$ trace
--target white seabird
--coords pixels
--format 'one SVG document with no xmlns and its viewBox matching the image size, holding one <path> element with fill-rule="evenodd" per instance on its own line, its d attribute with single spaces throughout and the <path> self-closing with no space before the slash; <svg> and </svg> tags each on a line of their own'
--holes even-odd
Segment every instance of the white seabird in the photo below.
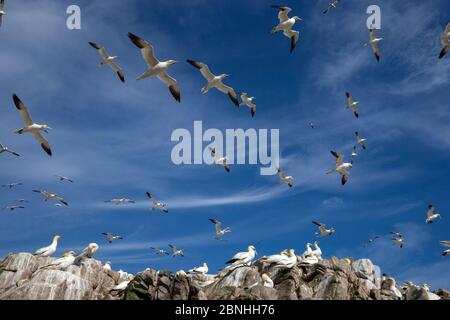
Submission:
<svg viewBox="0 0 450 320">
<path fill-rule="evenodd" d="M 49 200 L 54 200 L 58 201 L 66 206 L 68 206 L 68 203 L 61 197 L 60 197 L 56 194 L 52 194 L 44 190 L 33 190 L 33 192 L 39 193 L 43 195 L 44 197 L 44 201 L 46 202 Z"/>
<path fill-rule="evenodd" d="M 111 244 L 113 241 L 118 240 L 122 240 L 123 238 L 122 236 L 114 235 L 113 233 L 109 232 L 103 232 L 102 235 L 105 235 L 107 238 L 109 244 Z"/>
<path fill-rule="evenodd" d="M 169 254 L 166 250 L 159 248 L 151 247 L 151 248 L 154 252 L 154 253 L 158 255 L 162 254 L 169 255 Z"/>
<path fill-rule="evenodd" d="M 198 69 L 199 69 L 204 78 L 208 81 L 207 85 L 202 88 L 201 91 L 205 95 L 210 89 L 215 88 L 224 93 L 228 95 L 232 102 L 239 108 L 239 102 L 236 93 L 233 88 L 226 85 L 222 82 L 225 78 L 229 76 L 228 74 L 220 74 L 219 76 L 215 76 L 210 70 L 208 66 L 204 63 L 189 59 L 186 61 Z"/>
<path fill-rule="evenodd" d="M 450 48 L 450 23 L 448 23 L 444 32 L 442 36 L 441 37 L 441 43 L 443 46 L 443 47 L 439 55 L 439 59 L 442 59 L 448 52 Z"/>
<path fill-rule="evenodd" d="M 4 15 L 6 15 L 6 12 L 4 10 L 4 6 L 5 0 L 0 0 L 0 27 L 2 24 L 2 20 Z"/>
<path fill-rule="evenodd" d="M 346 92 L 347 101 L 347 105 L 346 108 L 350 109 L 354 114 L 356 118 L 360 118 L 359 117 L 358 107 L 360 102 L 358 101 L 354 101 L 352 95 L 348 92 Z"/>
<path fill-rule="evenodd" d="M 127 280 L 121 282 L 117 285 L 111 289 L 109 290 L 112 291 L 124 291 L 127 287 L 130 282 L 134 279 L 134 276 L 129 274 Z"/>
<path fill-rule="evenodd" d="M 279 177 L 281 183 L 285 183 L 286 184 L 291 188 L 293 187 L 294 179 L 292 176 L 286 176 L 285 171 L 284 169 L 280 168 L 277 169 L 277 170 Z"/>
<path fill-rule="evenodd" d="M 249 245 L 247 251 L 245 252 L 240 252 L 234 255 L 231 259 L 226 262 L 226 264 L 228 264 L 231 266 L 245 265 L 250 264 L 255 257 L 257 253 L 255 248 L 253 245 Z"/>
<path fill-rule="evenodd" d="M 440 244 L 445 247 L 450 247 L 450 241 L 440 241 Z M 444 256 L 450 255 L 450 249 L 446 249 L 448 250 L 444 250 L 442 253 L 443 257 Z"/>
<path fill-rule="evenodd" d="M 331 153 L 336 159 L 336 166 L 334 169 L 330 169 L 327 173 L 327 174 L 338 173 L 341 175 L 341 185 L 345 185 L 348 180 L 350 176 L 348 170 L 352 168 L 354 164 L 350 163 L 344 163 L 344 155 L 340 153 L 334 152 L 336 151 L 331 151 Z"/>
<path fill-rule="evenodd" d="M 309 122 L 309 126 L 313 129 L 315 128 L 315 124 L 313 122 Z"/>
<path fill-rule="evenodd" d="M 302 257 L 303 258 L 307 257 L 311 255 L 312 255 L 313 250 L 311 248 L 311 243 L 307 242 L 309 243 L 306 243 L 306 250 L 303 252 Z"/>
<path fill-rule="evenodd" d="M 103 47 L 98 44 L 93 42 L 89 42 L 89 43 L 92 47 L 96 49 L 102 58 L 102 60 L 99 64 L 99 67 L 104 67 L 102 66 L 107 65 L 111 67 L 117 74 L 119 78 L 122 82 L 125 82 L 125 78 L 123 70 L 120 67 L 115 61 L 116 59 L 117 61 L 118 56 L 110 56 Z"/>
<path fill-rule="evenodd" d="M 369 30 L 370 34 L 370 41 L 364 44 L 365 47 L 369 45 L 372 47 L 374 53 L 377 60 L 378 61 L 380 61 L 381 55 L 381 54 L 378 43 L 384 39 L 382 38 L 376 38 L 375 31 L 375 29 L 371 29 Z"/>
<path fill-rule="evenodd" d="M 52 243 L 48 246 L 38 249 L 33 255 L 39 256 L 42 257 L 48 257 L 52 255 L 56 251 L 58 242 L 61 238 L 59 235 L 57 235 L 53 237 Z"/>
<path fill-rule="evenodd" d="M 340 0 L 336 0 L 330 3 L 329 4 L 327 8 L 323 11 L 323 14 L 325 14 L 332 10 L 337 8 L 337 6 L 340 2 Z"/>
<path fill-rule="evenodd" d="M 187 272 L 191 273 L 200 274 L 204 274 L 208 273 L 208 266 L 206 262 L 204 262 L 202 266 L 191 269 Z"/>
<path fill-rule="evenodd" d="M 227 157 L 221 157 L 216 153 L 216 149 L 211 147 L 208 147 L 213 157 L 213 164 L 216 165 L 224 167 L 224 169 L 228 172 L 230 172 L 231 168 L 229 164 L 227 164 Z"/>
<path fill-rule="evenodd" d="M 386 280 L 389 286 L 389 290 L 396 296 L 398 300 L 401 300 L 402 298 L 402 294 L 398 288 L 396 286 L 396 282 L 393 278 L 389 278 Z"/>
<path fill-rule="evenodd" d="M 286 256 L 276 262 L 275 263 L 273 266 L 275 268 L 290 268 L 294 267 L 297 263 L 297 257 L 294 249 L 289 249 Z"/>
<path fill-rule="evenodd" d="M 391 232 L 389 233 L 393 236 L 391 237 L 397 238 L 401 238 L 403 237 L 401 233 L 399 232 Z"/>
<path fill-rule="evenodd" d="M 319 246 L 319 242 L 317 241 L 315 241 L 314 244 L 315 249 L 313 251 L 312 249 L 311 255 L 313 255 L 317 257 L 319 261 L 322 260 L 322 251 L 320 247 Z"/>
<path fill-rule="evenodd" d="M 318 237 L 331 236 L 335 231 L 335 229 L 334 228 L 326 229 L 326 225 L 322 223 L 316 221 L 312 221 L 312 223 L 319 227 L 319 231 L 314 234 Z"/>
<path fill-rule="evenodd" d="M 81 265 L 81 264 L 84 260 L 88 258 L 92 258 L 96 251 L 98 251 L 99 247 L 100 246 L 96 243 L 89 243 L 87 247 L 78 255 L 76 257 L 74 264 L 77 265 Z"/>
<path fill-rule="evenodd" d="M 124 198 L 120 198 L 116 199 L 113 199 L 104 201 L 107 203 L 114 203 L 116 205 L 123 205 L 129 203 L 135 203 L 135 201 L 130 199 Z"/>
<path fill-rule="evenodd" d="M 152 203 L 153 206 L 152 207 L 150 210 L 154 211 L 154 210 L 158 209 L 165 213 L 168 213 L 169 211 L 165 203 L 161 202 L 156 200 L 151 193 L 147 192 L 146 191 L 147 196 Z"/>
<path fill-rule="evenodd" d="M 72 183 L 75 182 L 71 179 L 67 177 L 59 175 L 54 175 L 61 181 L 67 181 Z"/>
<path fill-rule="evenodd" d="M 239 94 L 242 102 L 238 105 L 241 106 L 246 106 L 250 108 L 251 114 L 253 118 L 256 112 L 256 106 L 253 102 L 253 99 L 254 101 L 255 97 L 249 97 L 248 98 L 247 93 L 243 92 Z"/>
<path fill-rule="evenodd" d="M 441 215 L 439 213 L 435 212 L 434 206 L 431 204 L 429 204 L 428 209 L 426 223 L 428 224 L 432 224 L 436 219 L 441 218 Z"/>
<path fill-rule="evenodd" d="M 355 159 L 358 154 L 357 153 L 357 149 L 355 145 L 352 150 L 351 157 L 351 161 L 352 165 Z"/>
<path fill-rule="evenodd" d="M 279 11 L 278 16 L 279 20 L 279 24 L 274 28 L 273 28 L 271 32 L 272 34 L 283 30 L 283 34 L 291 40 L 290 52 L 292 53 L 297 44 L 298 40 L 299 40 L 300 32 L 292 29 L 297 21 L 302 21 L 301 17 L 295 16 L 289 19 L 288 14 L 293 10 L 290 8 L 285 6 L 273 5 L 272 4 L 272 8 L 277 8 Z"/>
<path fill-rule="evenodd" d="M 141 75 L 136 80 L 141 80 L 152 76 L 156 76 L 160 80 L 168 87 L 170 92 L 177 102 L 181 101 L 180 89 L 176 79 L 173 78 L 167 74 L 167 70 L 173 65 L 178 62 L 174 60 L 169 60 L 161 62 L 154 56 L 153 47 L 151 44 L 135 35 L 131 33 L 128 33 L 128 36 L 133 43 L 139 48 L 141 49 L 141 53 L 143 58 L 146 62 L 149 68 Z"/>
<path fill-rule="evenodd" d="M 45 268 L 58 269 L 65 269 L 70 266 L 74 264 L 75 260 L 75 255 L 77 254 L 73 251 L 69 251 L 65 253 L 64 253 L 63 257 L 60 258 L 53 261 L 49 264 L 45 266 L 40 267 L 39 269 Z"/>
<path fill-rule="evenodd" d="M 103 264 L 103 269 L 106 270 L 111 271 L 112 269 L 111 263 L 110 261 L 106 261 L 104 265 Z"/>
<path fill-rule="evenodd" d="M 173 251 L 172 256 L 173 257 L 179 256 L 184 257 L 184 253 L 183 249 L 178 249 L 175 245 L 169 244 L 169 246 L 172 250 Z"/>
<path fill-rule="evenodd" d="M 271 278 L 265 273 L 264 272 L 261 276 L 262 280 L 262 284 L 264 287 L 273 288 L 274 286 L 274 284 Z"/>
<path fill-rule="evenodd" d="M 25 199 L 19 199 L 17 200 L 16 201 L 16 202 L 21 203 L 27 203 L 29 202 Z"/>
<path fill-rule="evenodd" d="M 379 236 L 375 236 L 371 238 L 367 241 L 367 245 L 373 244 L 376 240 L 380 238 Z"/>
<path fill-rule="evenodd" d="M 231 232 L 231 228 L 229 227 L 224 227 L 226 228 L 222 229 L 222 223 L 218 220 L 210 218 L 208 220 L 212 222 L 215 226 L 215 232 L 214 239 L 220 240 L 225 234 Z"/>
<path fill-rule="evenodd" d="M 17 209 L 22 209 L 26 208 L 24 206 L 16 205 L 9 205 L 11 206 L 7 206 L 1 209 L 4 210 L 8 210 L 13 211 Z"/>
<path fill-rule="evenodd" d="M 5 152 L 6 152 L 19 157 L 20 155 L 7 147 L 1 144 L 0 145 L 0 154 L 4 153 Z"/>
<path fill-rule="evenodd" d="M 48 155 L 51 156 L 52 152 L 49 144 L 47 140 L 42 136 L 41 131 L 47 132 L 48 129 L 52 129 L 46 124 L 38 124 L 34 123 L 29 113 L 27 108 L 15 93 L 13 96 L 13 100 L 16 107 L 19 111 L 25 123 L 25 127 L 22 128 L 15 131 L 15 133 L 20 134 L 27 133 L 32 133 L 35 138 L 41 143 L 41 146 Z"/>
<path fill-rule="evenodd" d="M 357 144 L 361 145 L 361 147 L 365 150 L 366 148 L 366 144 L 364 143 L 368 140 L 360 137 L 359 132 L 355 132 L 356 140 L 357 140 Z"/>
<path fill-rule="evenodd" d="M 402 238 L 393 238 L 391 239 L 393 243 L 393 244 L 399 246 L 399 247 L 401 250 L 404 246 L 404 239 Z"/>
<path fill-rule="evenodd" d="M 265 256 L 261 257 L 260 261 L 271 264 L 276 263 L 277 263 L 282 260 L 287 258 L 288 257 L 288 253 L 286 249 L 277 254 L 271 255 L 269 256 Z"/>
<path fill-rule="evenodd" d="M 6 187 L 10 189 L 15 188 L 15 187 L 23 185 L 24 184 L 20 182 L 18 183 L 11 183 L 2 185 L 2 187 Z"/>
</svg>

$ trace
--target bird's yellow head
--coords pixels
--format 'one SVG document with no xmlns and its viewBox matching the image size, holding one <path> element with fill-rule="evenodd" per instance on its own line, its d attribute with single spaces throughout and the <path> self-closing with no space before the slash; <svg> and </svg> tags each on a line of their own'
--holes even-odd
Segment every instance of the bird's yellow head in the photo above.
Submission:
<svg viewBox="0 0 450 320">
<path fill-rule="evenodd" d="M 53 241 L 56 242 L 60 240 L 61 238 L 61 236 L 57 235 L 56 234 L 53 238 Z"/>
<path fill-rule="evenodd" d="M 262 280 L 265 281 L 271 280 L 269 276 L 265 273 L 264 272 L 261 276 Z"/>
</svg>

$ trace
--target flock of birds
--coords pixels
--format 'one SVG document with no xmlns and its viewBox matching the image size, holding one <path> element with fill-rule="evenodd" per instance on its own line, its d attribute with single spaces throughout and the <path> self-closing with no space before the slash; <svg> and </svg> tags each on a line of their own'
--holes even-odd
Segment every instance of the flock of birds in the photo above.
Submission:
<svg viewBox="0 0 450 320">
<path fill-rule="evenodd" d="M 181 91 L 177 80 L 168 74 L 169 69 L 178 62 L 174 60 L 159 61 L 155 56 L 153 46 L 147 41 L 132 33 L 128 33 L 128 37 L 135 46 L 140 49 L 141 54 L 148 67 L 136 80 L 141 80 L 151 77 L 156 77 L 168 88 L 170 93 L 177 102 L 181 102 Z M 249 97 L 246 92 L 239 92 L 239 97 L 234 89 L 223 82 L 229 75 L 224 73 L 219 75 L 213 74 L 207 64 L 187 58 L 188 63 L 200 71 L 207 84 L 201 89 L 201 93 L 205 94 L 214 88 L 227 95 L 235 107 L 246 106 L 250 109 L 252 118 L 256 113 L 255 97 Z M 317 241 L 313 244 L 307 243 L 305 252 L 301 255 L 297 256 L 294 249 L 284 250 L 277 254 L 260 258 L 260 262 L 276 267 L 291 268 L 298 263 L 311 264 L 319 262 L 322 258 L 322 252 Z M 47 133 L 52 128 L 46 124 L 39 124 L 34 122 L 26 106 L 18 96 L 14 93 L 13 101 L 24 122 L 25 126 L 15 131 L 16 134 L 31 133 L 48 155 L 52 155 L 51 146 L 42 133 Z M 289 16 L 293 9 L 285 6 L 272 5 L 278 12 L 279 23 L 271 30 L 271 34 L 281 32 L 290 39 L 290 53 L 294 50 L 300 38 L 300 32 L 293 29 L 297 22 L 303 20 L 297 16 Z M 335 167 L 329 170 L 327 174 L 338 173 L 341 177 L 341 184 L 345 185 L 348 181 L 350 176 L 349 171 L 353 166 L 358 151 L 357 146 L 366 149 L 366 139 L 361 136 L 359 132 L 355 132 L 356 143 L 352 150 L 350 162 L 344 162 L 344 153 L 330 151 L 335 160 Z M 41 268 L 54 268 L 63 269 L 91 257 L 99 248 L 98 244 L 92 242 L 78 255 L 73 251 L 68 251 L 60 258 Z M 118 56 L 110 56 L 102 45 L 94 42 L 89 42 L 90 46 L 97 50 L 101 58 L 100 67 L 109 66 L 117 75 L 121 82 L 125 82 L 125 73 L 118 63 Z M 235 254 L 231 259 L 226 262 L 228 266 L 223 269 L 228 270 L 244 265 L 250 265 L 254 260 L 257 254 L 255 246 L 249 245 L 246 251 Z M 379 44 L 384 38 L 376 38 L 375 29 L 369 29 L 370 39 L 364 46 L 371 46 L 377 61 L 381 61 L 381 52 Z M 150 247 L 156 255 L 171 255 L 175 257 L 184 257 L 184 250 L 172 244 L 168 244 L 171 252 L 162 248 Z M 57 194 L 37 189 L 32 191 L 42 195 L 45 202 L 53 200 L 57 202 L 56 206 L 68 206 L 68 202 L 62 197 Z M 35 256 L 49 257 L 55 254 L 60 236 L 56 235 L 50 245 L 39 249 L 35 252 Z M 214 239 L 221 241 L 226 234 L 232 232 L 230 227 L 222 228 L 222 222 L 216 219 L 208 219 L 214 226 L 215 230 Z M 450 48 L 450 22 L 446 27 L 441 39 L 443 47 L 439 55 L 440 60 L 447 54 Z M 167 205 L 155 198 L 153 194 L 147 192 L 146 195 L 152 206 L 150 210 L 159 210 L 165 213 L 169 212 Z M 347 106 L 358 120 L 360 117 L 359 102 L 355 101 L 351 93 L 346 92 Z M 314 234 L 318 237 L 333 236 L 335 228 L 328 228 L 324 223 L 312 221 L 319 230 Z M 231 169 L 226 157 L 220 157 L 214 148 L 209 148 L 214 159 L 214 164 L 221 166 L 229 173 Z M 294 177 L 286 175 L 285 169 L 278 168 L 279 181 L 290 187 L 294 186 Z M 404 236 L 398 232 L 391 232 L 391 241 L 402 249 L 405 244 Z M 430 203 L 428 209 L 426 223 L 430 224 L 441 217 Z M 117 198 L 105 201 L 117 205 L 135 204 L 135 200 L 124 198 Z M 209 270 L 206 262 L 200 266 L 189 270 L 189 274 L 207 274 Z M 26 199 L 18 199 L 15 204 L 3 208 L 11 211 L 25 208 Z M 109 244 L 124 238 L 111 232 L 102 232 Z M 20 154 L 1 144 L 0 143 L 0 154 L 7 153 L 20 158 Z M 118 285 L 114 290 L 123 290 L 132 279 L 132 275 L 126 274 L 126 280 Z M 335 0 L 323 11 L 324 15 L 337 8 L 341 0 Z M 263 274 L 261 284 L 273 288 L 273 282 L 267 274 Z M 4 10 L 5 0 L 0 0 L 0 26 L 6 13 Z M 11 183 L 1 186 L 5 188 L 12 189 L 22 185 L 22 183 Z M 58 180 L 73 183 L 73 179 L 57 175 Z M 374 236 L 368 240 L 367 244 L 373 244 L 381 236 Z M 389 277 L 386 281 L 395 289 L 395 280 Z M 103 267 L 107 270 L 111 270 L 111 262 L 107 261 Z M 441 246 L 450 247 L 450 241 L 441 241 Z M 450 249 L 441 252 L 445 256 L 450 254 Z M 314 130 L 315 124 L 310 122 L 310 127 Z M 314 244 L 314 250 L 310 247 Z M 184 273 L 182 269 L 178 272 Z"/>
</svg>

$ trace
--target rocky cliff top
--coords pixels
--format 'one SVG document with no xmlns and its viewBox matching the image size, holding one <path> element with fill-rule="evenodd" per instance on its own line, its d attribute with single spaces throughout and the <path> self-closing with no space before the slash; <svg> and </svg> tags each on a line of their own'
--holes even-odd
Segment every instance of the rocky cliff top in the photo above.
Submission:
<svg viewBox="0 0 450 320">
<path fill-rule="evenodd" d="M 56 258 L 37 257 L 27 253 L 20 253 L 7 256 L 0 264 L 0 299 L 93 300 L 143 299 L 160 300 L 212 299 L 269 300 L 325 299 L 346 300 L 350 299 L 379 300 L 395 300 L 400 299 L 413 300 L 450 299 L 450 292 L 440 289 L 432 293 L 425 287 L 417 287 L 412 284 L 401 287 L 391 278 L 380 277 L 378 269 L 369 259 L 354 260 L 333 258 L 311 265 L 296 264 L 291 268 L 276 268 L 257 260 L 252 266 L 243 266 L 221 271 L 218 275 L 196 274 L 187 274 L 183 271 L 173 272 L 147 269 L 135 275 L 131 282 L 128 274 L 105 269 L 100 261 L 93 259 L 86 259 L 80 266 L 72 265 L 64 270 L 53 269 L 45 267 Z M 273 287 L 264 285 L 264 281 L 261 277 L 265 272 L 273 282 Z"/>
</svg>

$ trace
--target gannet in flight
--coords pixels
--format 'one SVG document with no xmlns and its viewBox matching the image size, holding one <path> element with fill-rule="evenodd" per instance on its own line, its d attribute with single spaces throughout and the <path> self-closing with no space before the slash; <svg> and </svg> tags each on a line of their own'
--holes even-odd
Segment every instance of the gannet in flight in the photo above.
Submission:
<svg viewBox="0 0 450 320">
<path fill-rule="evenodd" d="M 56 194 L 52 194 L 44 190 L 33 190 L 33 192 L 40 193 L 44 196 L 44 201 L 46 202 L 49 200 L 54 200 L 58 201 L 66 206 L 68 206 L 68 203 L 61 197 L 60 197 Z"/>
<path fill-rule="evenodd" d="M 353 164 L 355 159 L 358 154 L 357 153 L 356 146 L 354 146 L 352 150 L 351 157 L 351 163 Z"/>
<path fill-rule="evenodd" d="M 380 238 L 379 236 L 375 236 L 371 238 L 367 241 L 367 245 L 373 244 L 376 240 Z"/>
<path fill-rule="evenodd" d="M 27 203 L 29 202 L 25 199 L 19 199 L 17 200 L 16 201 L 16 202 L 21 203 Z"/>
<path fill-rule="evenodd" d="M 349 108 L 354 114 L 356 118 L 359 118 L 359 114 L 358 109 L 359 101 L 354 101 L 352 96 L 348 91 L 346 94 L 347 100 L 347 104 L 346 108 Z"/>
<path fill-rule="evenodd" d="M 334 9 L 336 9 L 338 4 L 339 4 L 340 0 L 336 0 L 330 3 L 329 4 L 327 8 L 323 11 L 323 14 L 325 14 Z"/>
<path fill-rule="evenodd" d="M 241 106 L 248 106 L 250 109 L 252 117 L 254 117 L 254 116 L 256 112 L 256 106 L 253 102 L 253 99 L 254 101 L 255 97 L 249 97 L 248 98 L 247 93 L 243 92 L 240 95 L 240 97 L 242 102 L 238 105 Z"/>
<path fill-rule="evenodd" d="M 357 144 L 361 145 L 361 147 L 365 150 L 366 148 L 366 144 L 364 143 L 368 140 L 360 137 L 359 132 L 355 132 L 356 140 L 357 140 Z"/>
<path fill-rule="evenodd" d="M 2 187 L 6 187 L 10 189 L 15 188 L 15 187 L 23 185 L 23 183 L 8 183 L 10 184 L 6 184 L 2 185 Z"/>
<path fill-rule="evenodd" d="M 274 28 L 273 28 L 271 32 L 272 34 L 283 30 L 283 34 L 291 40 L 291 44 L 290 51 L 292 53 L 299 39 L 300 32 L 298 31 L 292 30 L 292 26 L 293 27 L 297 21 L 302 21 L 301 17 L 295 16 L 289 19 L 288 15 L 292 10 L 291 8 L 283 6 L 276 5 L 272 5 L 272 8 L 277 8 L 279 11 L 278 16 L 279 20 L 279 24 Z"/>
<path fill-rule="evenodd" d="M 24 206 L 16 205 L 10 205 L 12 206 L 7 206 L 2 209 L 4 210 L 8 210 L 13 211 L 17 209 L 22 209 L 26 208 Z"/>
<path fill-rule="evenodd" d="M 158 209 L 164 212 L 164 213 L 168 213 L 169 211 L 165 203 L 158 201 L 153 197 L 153 195 L 148 192 L 146 192 L 147 196 L 152 203 L 153 205 L 151 209 L 153 211 L 157 209 Z"/>
<path fill-rule="evenodd" d="M 214 239 L 220 240 L 225 234 L 231 232 L 231 228 L 229 227 L 222 229 L 222 223 L 219 221 L 218 220 L 209 218 L 208 220 L 212 222 L 215 226 L 215 232 Z"/>
<path fill-rule="evenodd" d="M 231 259 L 226 262 L 226 264 L 228 264 L 231 266 L 243 265 L 250 264 L 255 257 L 257 253 L 255 248 L 253 245 L 249 245 L 247 250 L 249 251 L 244 252 L 240 252 L 234 255 Z"/>
<path fill-rule="evenodd" d="M 103 269 L 106 270 L 112 271 L 110 270 L 112 270 L 111 263 L 110 261 L 106 261 L 104 265 L 103 264 Z"/>
<path fill-rule="evenodd" d="M 398 245 L 401 249 L 404 247 L 404 239 L 402 238 L 393 238 L 391 239 L 394 245 Z"/>
<path fill-rule="evenodd" d="M 4 10 L 4 6 L 5 0 L 0 0 L 0 27 L 2 24 L 2 20 L 4 15 L 6 15 L 6 12 Z"/>
<path fill-rule="evenodd" d="M 225 163 L 227 162 L 227 157 L 221 157 L 216 154 L 216 149 L 211 147 L 208 147 L 211 152 L 212 156 L 214 157 L 213 162 L 214 166 L 215 165 L 223 166 L 226 171 L 229 172 L 230 172 L 231 168 L 229 164 Z"/>
<path fill-rule="evenodd" d="M 67 181 L 72 183 L 75 182 L 71 179 L 67 177 L 59 175 L 54 175 L 61 181 Z"/>
<path fill-rule="evenodd" d="M 369 45 L 372 47 L 374 53 L 377 60 L 378 61 L 380 61 L 381 55 L 378 43 L 384 39 L 382 38 L 376 38 L 375 31 L 375 29 L 371 29 L 369 30 L 370 34 L 370 41 L 364 44 L 365 47 Z"/>
<path fill-rule="evenodd" d="M 278 168 L 277 170 L 279 177 L 281 183 L 283 183 L 287 184 L 290 188 L 293 187 L 294 178 L 291 176 L 286 176 L 285 174 L 285 170 L 281 168 Z"/>
<path fill-rule="evenodd" d="M 120 199 L 113 199 L 104 201 L 107 203 L 114 203 L 116 205 L 123 205 L 127 203 L 135 203 L 135 201 L 130 199 L 122 198 L 118 198 Z"/>
<path fill-rule="evenodd" d="M 64 253 L 63 257 L 60 258 L 53 261 L 49 264 L 45 266 L 38 268 L 40 269 L 44 268 L 59 269 L 65 269 L 70 266 L 74 264 L 76 258 L 75 257 L 76 253 L 73 251 L 69 251 L 65 253 Z"/>
<path fill-rule="evenodd" d="M 127 280 L 121 282 L 117 285 L 111 289 L 109 290 L 112 291 L 124 291 L 127 287 L 130 282 L 134 279 L 134 277 L 133 275 L 129 275 L 127 279 Z"/>
<path fill-rule="evenodd" d="M 315 124 L 313 122 L 309 122 L 309 126 L 313 129 L 315 128 Z"/>
<path fill-rule="evenodd" d="M 345 185 L 348 180 L 350 175 L 348 171 L 350 169 L 353 167 L 353 163 L 344 163 L 344 155 L 340 153 L 334 152 L 336 151 L 331 151 L 331 153 L 336 159 L 336 165 L 335 169 L 330 169 L 327 173 L 327 174 L 338 173 L 341 175 L 341 185 Z"/>
<path fill-rule="evenodd" d="M 207 85 L 202 88 L 201 91 L 205 95 L 210 89 L 215 88 L 224 93 L 228 95 L 232 102 L 239 108 L 239 102 L 236 93 L 233 88 L 226 85 L 222 82 L 225 78 L 229 76 L 228 74 L 221 74 L 218 76 L 214 76 L 207 65 L 201 62 L 196 61 L 188 59 L 187 62 L 199 69 L 204 78 L 208 81 Z"/>
<path fill-rule="evenodd" d="M 38 124 L 34 123 L 29 113 L 27 108 L 18 97 L 15 93 L 13 96 L 13 100 L 16 107 L 19 111 L 25 123 L 25 127 L 22 128 L 15 131 L 15 133 L 19 134 L 28 133 L 26 132 L 32 133 L 35 138 L 41 143 L 41 146 L 48 155 L 51 156 L 52 152 L 49 144 L 47 140 L 42 136 L 41 131 L 47 132 L 48 129 L 52 129 L 46 124 Z"/>
<path fill-rule="evenodd" d="M 208 266 L 206 262 L 204 262 L 202 266 L 191 269 L 187 272 L 191 273 L 200 274 L 204 274 L 208 273 Z"/>
<path fill-rule="evenodd" d="M 114 241 L 117 240 L 121 240 L 124 238 L 121 236 L 111 234 L 113 233 L 108 232 L 104 232 L 104 233 L 101 234 L 104 235 L 108 238 L 107 239 L 109 244 L 110 244 Z"/>
<path fill-rule="evenodd" d="M 445 247 L 450 247 L 450 241 L 440 241 L 440 244 Z M 443 257 L 444 256 L 450 255 L 450 249 L 446 249 L 448 250 L 444 250 L 442 253 Z"/>
<path fill-rule="evenodd" d="M 335 229 L 334 228 L 326 229 L 326 225 L 322 223 L 314 221 L 311 222 L 317 226 L 318 226 L 319 230 L 319 231 L 314 234 L 318 237 L 331 236 L 335 231 Z"/>
<path fill-rule="evenodd" d="M 14 155 L 19 157 L 20 155 L 12 150 L 11 150 L 7 147 L 1 144 L 0 145 L 0 154 L 6 152 Z"/>
<path fill-rule="evenodd" d="M 125 82 L 124 72 L 123 71 L 120 67 L 115 61 L 118 57 L 119 56 L 112 56 L 108 55 L 106 51 L 103 47 L 98 44 L 93 42 L 89 42 L 89 43 L 92 47 L 96 49 L 102 58 L 102 61 L 99 63 L 99 67 L 106 65 L 110 66 L 117 74 L 119 78 L 122 82 Z"/>
<path fill-rule="evenodd" d="M 178 62 L 174 60 L 169 60 L 161 62 L 154 56 L 153 47 L 151 44 L 135 35 L 131 33 L 128 33 L 128 36 L 133 43 L 139 48 L 141 49 L 141 53 L 143 58 L 146 62 L 149 68 L 141 75 L 136 80 L 141 80 L 152 76 L 156 76 L 160 80 L 168 87 L 170 92 L 177 102 L 181 102 L 180 90 L 179 86 L 176 80 L 167 74 L 167 70 L 173 65 Z"/>
<path fill-rule="evenodd" d="M 448 52 L 450 48 L 450 23 L 448 23 L 444 32 L 442 36 L 441 37 L 441 42 L 443 46 L 439 56 L 439 59 L 442 59 Z"/>
<path fill-rule="evenodd" d="M 403 237 L 401 233 L 399 232 L 390 232 L 394 238 L 401 238 Z"/>
<path fill-rule="evenodd" d="M 58 241 L 62 238 L 58 235 L 57 235 L 53 237 L 52 243 L 48 246 L 38 249 L 33 255 L 39 256 L 42 257 L 48 257 L 55 253 L 57 247 Z"/>
<path fill-rule="evenodd" d="M 158 255 L 162 254 L 169 255 L 169 254 L 166 250 L 158 248 L 152 247 L 151 248 L 154 252 L 154 253 Z"/>
<path fill-rule="evenodd" d="M 431 203 L 428 207 L 428 209 L 426 223 L 429 224 L 433 223 L 435 219 L 441 218 L 441 215 L 439 213 L 435 212 L 434 206 Z"/>
<path fill-rule="evenodd" d="M 183 249 L 177 249 L 177 247 L 175 245 L 169 244 L 169 246 L 172 250 L 173 251 L 172 256 L 173 257 L 179 256 L 184 257 L 184 254 Z"/>
</svg>

